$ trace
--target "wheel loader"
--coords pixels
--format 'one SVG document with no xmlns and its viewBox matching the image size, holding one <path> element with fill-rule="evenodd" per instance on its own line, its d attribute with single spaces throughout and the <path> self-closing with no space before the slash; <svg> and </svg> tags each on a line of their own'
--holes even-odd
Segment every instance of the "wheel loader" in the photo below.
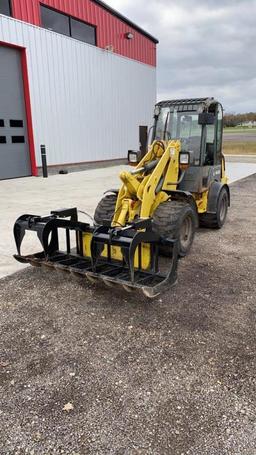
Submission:
<svg viewBox="0 0 256 455">
<path fill-rule="evenodd" d="M 148 297 L 154 297 L 174 285 L 177 279 L 178 258 L 186 256 L 191 248 L 196 230 L 199 225 L 211 228 L 221 228 L 225 222 L 228 208 L 230 204 L 230 194 L 225 171 L 225 161 L 222 152 L 223 114 L 222 105 L 213 98 L 199 98 L 164 101 L 155 104 L 154 121 L 146 153 L 142 158 L 138 151 L 130 151 L 127 157 L 132 170 L 124 170 L 120 175 L 121 184 L 120 190 L 108 190 L 96 208 L 92 224 L 78 220 L 79 210 L 72 208 L 51 211 L 50 215 L 44 216 L 26 214 L 18 218 L 14 226 L 14 233 L 17 249 L 16 260 L 36 266 L 60 270 L 93 281 L 102 281 L 108 286 L 121 285 L 126 291 L 141 290 Z M 41 245 L 41 251 L 33 254 L 22 254 L 21 249 L 22 240 L 27 230 L 36 232 Z M 60 249 L 60 237 L 65 235 L 65 247 Z"/>
</svg>

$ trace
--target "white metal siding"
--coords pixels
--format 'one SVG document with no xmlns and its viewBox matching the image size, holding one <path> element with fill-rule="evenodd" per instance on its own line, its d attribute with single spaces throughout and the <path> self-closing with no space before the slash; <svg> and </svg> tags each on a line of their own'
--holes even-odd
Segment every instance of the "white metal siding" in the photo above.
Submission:
<svg viewBox="0 0 256 455">
<path fill-rule="evenodd" d="M 40 165 L 39 144 L 45 144 L 47 148 L 48 164 L 60 164 L 112 159 L 125 157 L 128 149 L 138 148 L 138 125 L 151 125 L 153 107 L 156 97 L 156 68 L 113 54 L 106 51 L 58 34 L 0 15 L 0 41 L 25 47 L 27 51 L 28 69 L 37 165 Z"/>
</svg>

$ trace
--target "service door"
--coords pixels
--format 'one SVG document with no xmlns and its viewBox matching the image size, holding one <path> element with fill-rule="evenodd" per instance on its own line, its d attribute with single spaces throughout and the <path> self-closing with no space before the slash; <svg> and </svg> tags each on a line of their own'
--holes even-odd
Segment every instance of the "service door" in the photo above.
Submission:
<svg viewBox="0 0 256 455">
<path fill-rule="evenodd" d="M 31 175 L 31 170 L 28 139 L 27 132 L 26 115 L 24 97 L 22 73 L 20 52 L 15 49 L 3 46 L 0 46 L 0 180 Z"/>
</svg>

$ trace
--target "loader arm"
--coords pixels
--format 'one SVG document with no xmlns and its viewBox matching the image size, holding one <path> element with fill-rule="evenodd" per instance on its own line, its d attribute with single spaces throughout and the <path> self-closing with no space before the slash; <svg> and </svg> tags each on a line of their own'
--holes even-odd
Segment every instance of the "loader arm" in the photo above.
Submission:
<svg viewBox="0 0 256 455">
<path fill-rule="evenodd" d="M 179 171 L 179 164 L 180 141 L 170 141 L 167 146 L 165 151 L 145 186 L 143 194 L 140 218 L 146 218 L 151 216 L 159 204 L 169 199 L 168 194 L 162 189 L 170 183 L 170 189 L 176 190 Z M 159 183 L 162 178 L 164 182 L 158 188 Z"/>
<path fill-rule="evenodd" d="M 169 198 L 168 193 L 163 190 L 176 190 L 178 181 L 179 171 L 179 155 L 181 147 L 180 141 L 175 141 L 163 142 L 155 141 L 150 148 L 148 152 L 132 172 L 122 172 L 119 177 L 123 183 L 118 195 L 115 212 L 112 222 L 112 226 L 124 226 L 128 222 L 132 222 L 137 217 L 143 219 L 150 218 L 160 203 L 165 202 Z"/>
</svg>

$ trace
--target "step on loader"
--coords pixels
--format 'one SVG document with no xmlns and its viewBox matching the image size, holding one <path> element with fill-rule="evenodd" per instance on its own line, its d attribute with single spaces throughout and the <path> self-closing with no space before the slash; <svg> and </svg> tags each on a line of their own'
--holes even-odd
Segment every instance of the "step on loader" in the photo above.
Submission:
<svg viewBox="0 0 256 455">
<path fill-rule="evenodd" d="M 138 151 L 129 151 L 128 160 L 133 167 L 131 171 L 124 170 L 120 175 L 122 184 L 119 190 L 109 190 L 99 203 L 95 211 L 93 224 L 78 221 L 78 210 L 74 208 L 51 211 L 49 216 L 23 215 L 14 224 L 14 234 L 18 253 L 14 257 L 20 262 L 68 272 L 79 277 L 85 277 L 94 282 L 100 280 L 108 286 L 120 285 L 128 291 L 139 289 L 148 297 L 154 297 L 176 283 L 178 258 L 186 256 L 191 247 L 198 225 L 213 228 L 221 228 L 225 222 L 228 208 L 230 204 L 230 194 L 225 171 L 225 161 L 222 152 L 223 110 L 221 104 L 213 98 L 200 98 L 165 101 L 155 104 L 154 123 L 146 153 L 142 158 Z M 21 254 L 21 244 L 26 231 L 35 231 L 41 244 L 41 250 L 33 254 Z M 60 248 L 60 237 L 65 236 L 65 248 Z M 71 239 L 73 235 L 75 240 L 74 245 Z"/>
</svg>

